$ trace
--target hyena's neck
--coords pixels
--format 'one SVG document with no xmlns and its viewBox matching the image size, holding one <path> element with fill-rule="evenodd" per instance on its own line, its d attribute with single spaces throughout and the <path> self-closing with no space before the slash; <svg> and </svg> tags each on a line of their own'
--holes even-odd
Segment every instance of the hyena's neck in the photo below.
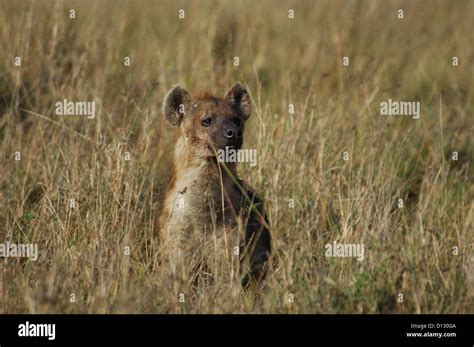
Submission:
<svg viewBox="0 0 474 347">
<path fill-rule="evenodd" d="M 226 185 L 237 180 L 237 169 L 235 163 L 219 163 L 216 157 L 206 156 L 196 156 L 184 139 L 180 138 L 176 145 L 174 156 L 174 167 L 175 179 L 178 181 L 192 181 L 196 183 L 211 182 L 217 180 L 217 183 L 221 182 Z"/>
<path fill-rule="evenodd" d="M 199 157 L 195 155 L 178 141 L 176 151 L 175 149 L 174 172 L 170 189 L 167 194 L 167 202 L 170 211 L 176 209 L 174 205 L 180 200 L 185 201 L 185 203 L 180 211 L 183 217 L 185 215 L 194 220 L 198 216 L 204 224 L 208 221 L 211 214 L 215 214 L 221 217 L 229 218 L 240 210 L 241 193 L 239 187 L 235 163 L 232 165 L 227 165 L 227 171 L 223 163 L 219 163 L 215 157 Z"/>
<path fill-rule="evenodd" d="M 237 179 L 235 166 L 230 166 L 227 172 L 216 159 L 211 157 L 201 158 L 192 155 L 191 151 L 184 150 L 178 147 L 175 152 L 174 171 L 171 185 L 166 195 L 164 220 L 169 220 L 171 225 L 185 224 L 197 228 L 208 228 L 212 223 L 212 216 L 215 216 L 217 225 L 230 224 L 234 215 L 239 213 L 241 196 L 240 190 L 235 183 Z"/>
</svg>

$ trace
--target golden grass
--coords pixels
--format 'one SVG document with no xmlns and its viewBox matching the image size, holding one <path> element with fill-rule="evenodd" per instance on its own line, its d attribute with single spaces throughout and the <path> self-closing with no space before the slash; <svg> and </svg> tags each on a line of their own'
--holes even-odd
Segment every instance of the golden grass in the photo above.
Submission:
<svg viewBox="0 0 474 347">
<path fill-rule="evenodd" d="M 65 313 L 173 312 L 366 313 L 391 312 L 412 313 L 473 312 L 473 152 L 474 74 L 472 32 L 474 1 L 257 1 L 41 1 L 6 1 L 0 3 L 0 242 L 38 243 L 40 258 L 35 262 L 25 259 L 0 259 L 0 312 Z M 256 294 L 225 283 L 185 291 L 185 303 L 160 275 L 154 224 L 172 163 L 171 151 L 176 138 L 160 114 L 162 98 L 170 87 L 179 82 L 191 91 L 206 89 L 221 95 L 238 80 L 247 85 L 255 106 L 246 131 L 245 147 L 258 149 L 258 166 L 241 165 L 240 173 L 265 198 L 273 238 L 274 252 L 265 289 Z M 380 116 L 379 103 L 389 99 L 421 102 L 421 118 Z M 96 101 L 96 118 L 54 115 L 54 103 L 61 100 Z M 365 244 L 366 252 L 363 262 L 350 258 L 326 258 L 323 245 L 333 242 Z M 342 56 L 350 57 L 350 67 L 342 67 Z M 296 19 L 289 21 L 287 11 L 294 8 Z M 76 20 L 68 19 L 70 8 L 76 9 Z M 132 66 L 124 67 L 123 58 L 130 55 Z M 404 9 L 405 19 L 397 19 L 397 9 Z M 14 57 L 22 57 L 21 67 L 14 67 Z M 460 66 L 452 66 L 452 56 L 459 56 Z M 185 20 L 178 19 L 178 9 L 185 9 Z M 289 103 L 295 104 L 295 115 L 288 114 Z M 240 58 L 240 67 L 232 66 L 235 55 Z M 76 199 L 76 209 L 68 208 L 70 199 Z M 451 153 L 458 151 L 460 160 L 452 161 Z M 404 199 L 404 208 L 397 209 L 398 198 Z M 405 295 L 403 303 L 396 302 L 398 293 Z M 15 151 L 21 151 L 21 161 L 15 161 Z M 124 161 L 125 152 L 130 152 L 131 161 Z M 131 247 L 130 257 L 124 254 L 125 247 Z M 294 199 L 295 208 L 289 208 L 289 199 Z M 341 158 L 346 150 L 350 160 Z M 456 245 L 460 255 L 452 255 Z"/>
</svg>

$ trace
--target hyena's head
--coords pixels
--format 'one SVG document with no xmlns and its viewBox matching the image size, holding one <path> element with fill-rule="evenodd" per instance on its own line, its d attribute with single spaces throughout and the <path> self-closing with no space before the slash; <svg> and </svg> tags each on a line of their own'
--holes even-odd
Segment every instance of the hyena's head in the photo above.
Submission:
<svg viewBox="0 0 474 347">
<path fill-rule="evenodd" d="M 165 97 L 163 108 L 163 112 L 167 121 L 174 126 L 180 128 L 182 138 L 186 142 L 188 149 L 198 156 L 215 156 L 217 150 L 227 148 L 240 149 L 243 142 L 244 123 L 249 118 L 251 111 L 251 103 L 248 91 L 238 83 L 229 90 L 224 98 L 215 97 L 207 93 L 198 95 L 193 98 L 185 89 L 178 85 L 172 88 Z"/>
</svg>

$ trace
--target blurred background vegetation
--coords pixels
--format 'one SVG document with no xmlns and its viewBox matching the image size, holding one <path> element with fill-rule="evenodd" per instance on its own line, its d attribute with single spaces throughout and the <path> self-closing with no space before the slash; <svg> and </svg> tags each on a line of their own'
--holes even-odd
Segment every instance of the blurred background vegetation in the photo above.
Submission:
<svg viewBox="0 0 474 347">
<path fill-rule="evenodd" d="M 37 262 L 15 258 L 0 260 L 0 312 L 70 313 L 165 312 L 375 313 L 398 312 L 473 312 L 473 127 L 474 100 L 473 1 L 124 1 L 4 1 L 0 2 L 0 241 L 38 243 L 40 256 Z M 161 116 L 161 102 L 167 90 L 178 82 L 190 91 L 207 90 L 221 96 L 238 80 L 247 86 L 254 103 L 253 114 L 247 126 L 245 147 L 258 149 L 258 166 L 241 165 L 241 174 L 265 198 L 274 241 L 274 253 L 266 286 L 260 293 L 243 292 L 240 287 L 217 282 L 212 288 L 182 288 L 187 300 L 181 304 L 172 286 L 159 275 L 155 220 L 171 168 L 175 132 L 168 127 Z M 386 100 L 421 101 L 421 118 L 380 116 L 379 105 Z M 365 258 L 361 263 L 351 258 L 325 258 L 324 244 L 334 242 L 365 244 Z M 96 118 L 54 115 L 56 101 L 96 101 Z M 344 56 L 350 57 L 349 67 L 341 65 Z M 75 199 L 77 208 L 69 209 L 69 199 Z M 124 66 L 124 57 L 131 57 L 131 66 Z M 288 19 L 288 10 L 294 10 L 295 19 Z M 459 66 L 452 66 L 453 57 L 459 57 Z M 404 199 L 404 208 L 398 208 L 397 199 Z M 398 19 L 398 9 L 404 10 L 404 19 Z M 21 67 L 15 66 L 15 57 L 21 57 Z M 295 106 L 295 114 L 289 114 L 289 103 Z M 21 161 L 14 161 L 16 151 L 21 153 Z M 179 19 L 179 10 L 184 9 L 185 19 Z M 458 152 L 458 161 L 452 160 L 452 152 Z M 239 66 L 234 66 L 234 57 L 239 57 Z M 349 161 L 342 160 L 347 150 Z"/>
</svg>

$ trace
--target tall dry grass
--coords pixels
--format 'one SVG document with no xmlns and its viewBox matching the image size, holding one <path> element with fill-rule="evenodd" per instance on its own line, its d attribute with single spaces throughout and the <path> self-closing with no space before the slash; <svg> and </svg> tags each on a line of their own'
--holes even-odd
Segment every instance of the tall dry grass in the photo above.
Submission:
<svg viewBox="0 0 474 347">
<path fill-rule="evenodd" d="M 175 312 L 365 313 L 412 312 L 436 313 L 473 312 L 473 169 L 474 55 L 472 43 L 474 8 L 473 1 L 148 1 L 6 1 L 0 4 L 0 242 L 38 243 L 40 258 L 36 261 L 12 258 L 0 260 L 0 312 L 64 313 Z M 240 165 L 241 175 L 265 198 L 273 239 L 274 251 L 265 288 L 259 293 L 243 291 L 240 287 L 223 283 L 186 290 L 183 303 L 160 274 L 154 224 L 172 163 L 172 149 L 176 137 L 160 114 L 162 98 L 169 87 L 179 82 L 191 91 L 206 89 L 221 95 L 238 80 L 247 85 L 255 106 L 246 131 L 245 147 L 258 149 L 258 166 Z M 96 119 L 56 116 L 54 104 L 62 99 L 97 102 Z M 421 102 L 421 118 L 380 116 L 379 103 L 389 99 Z M 365 260 L 325 257 L 324 245 L 333 242 L 365 244 Z M 350 57 L 350 67 L 342 67 L 342 56 Z M 131 57 L 131 67 L 123 66 L 124 56 Z M 178 19 L 178 9 L 185 9 L 185 20 Z M 459 56 L 459 67 L 452 66 L 452 56 Z M 396 18 L 399 8 L 404 9 L 404 20 Z M 76 9 L 76 19 L 69 19 L 69 9 Z M 295 9 L 295 19 L 288 20 L 289 9 Z M 233 57 L 240 57 L 240 67 L 233 66 Z M 13 66 L 16 57 L 21 56 L 21 67 Z M 451 160 L 453 151 L 459 152 L 459 161 Z M 295 105 L 295 115 L 288 112 L 290 102 Z M 76 209 L 69 208 L 70 199 L 76 199 Z M 398 208 L 397 199 L 404 199 L 404 208 Z M 16 152 L 21 151 L 21 161 L 15 161 Z M 346 150 L 350 160 L 342 160 Z"/>
</svg>

